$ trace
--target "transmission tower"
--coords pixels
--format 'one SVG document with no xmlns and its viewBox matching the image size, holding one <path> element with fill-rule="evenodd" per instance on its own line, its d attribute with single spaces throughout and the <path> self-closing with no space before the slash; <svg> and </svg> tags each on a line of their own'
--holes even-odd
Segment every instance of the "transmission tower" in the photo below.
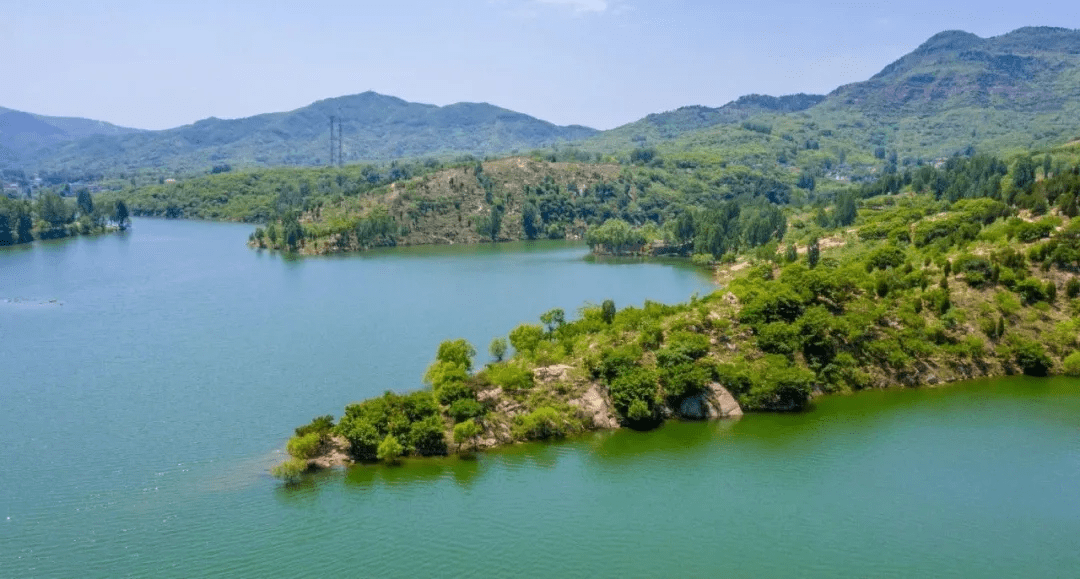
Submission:
<svg viewBox="0 0 1080 579">
<path fill-rule="evenodd" d="M 337 150 L 337 147 L 335 143 L 335 117 L 330 115 L 330 149 L 329 166 L 335 166 L 335 154 Z"/>
<path fill-rule="evenodd" d="M 334 116 L 330 116 L 330 149 L 329 166 L 343 166 L 343 161 L 342 126 L 340 119 Z"/>
</svg>

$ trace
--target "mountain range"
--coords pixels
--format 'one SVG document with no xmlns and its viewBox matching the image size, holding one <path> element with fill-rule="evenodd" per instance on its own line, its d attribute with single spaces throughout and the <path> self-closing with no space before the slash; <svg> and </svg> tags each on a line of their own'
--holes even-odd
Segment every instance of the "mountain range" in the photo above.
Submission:
<svg viewBox="0 0 1080 579">
<path fill-rule="evenodd" d="M 1080 137 L 1080 30 L 1031 26 L 989 39 L 956 30 L 937 34 L 866 81 L 843 85 L 827 95 L 745 96 L 721 107 L 691 106 L 652 115 L 603 133 L 583 126 L 560 126 L 486 103 L 459 103 L 442 107 L 415 103 L 371 92 L 319 101 L 300 109 L 231 120 L 211 118 L 173 129 L 146 132 L 85 119 L 48 117 L 0 108 L 0 167 L 101 174 L 152 168 L 185 173 L 205 172 L 218 163 L 240 166 L 325 165 L 330 160 L 329 117 L 340 118 L 344 162 L 378 161 L 429 156 L 498 155 L 570 143 L 586 151 L 609 154 L 668 143 L 683 148 L 725 146 L 746 141 L 739 131 L 770 132 L 774 125 L 788 138 L 850 151 L 883 149 L 902 158 L 928 159 L 973 149 L 1003 151 L 1059 144 Z"/>
</svg>

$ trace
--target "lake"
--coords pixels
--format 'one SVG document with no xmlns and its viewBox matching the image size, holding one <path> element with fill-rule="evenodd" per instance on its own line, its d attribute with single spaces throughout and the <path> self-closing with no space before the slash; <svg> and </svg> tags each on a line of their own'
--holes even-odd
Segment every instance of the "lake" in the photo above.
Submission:
<svg viewBox="0 0 1080 579">
<path fill-rule="evenodd" d="M 619 307 L 651 301 L 676 302 L 715 290 L 707 273 L 680 263 L 588 259 L 581 244 L 558 242 L 390 249 L 355 255 L 296 259 L 244 247 L 252 226 L 141 219 L 129 233 L 0 249 L 0 478 L 0 577 L 416 577 L 523 576 L 1073 577 L 1080 561 L 1080 381 L 1067 378 L 982 380 L 938 389 L 874 392 L 818 400 L 811 412 L 794 415 L 749 415 L 738 421 L 668 424 L 654 432 L 608 431 L 558 443 L 520 445 L 467 459 L 412 460 L 399 467 L 364 466 L 318 474 L 288 488 L 268 475 L 293 427 L 382 391 L 415 389 L 441 340 L 463 337 L 475 344 L 482 363 L 490 340 L 556 306 L 573 311 L 612 298 Z"/>
</svg>

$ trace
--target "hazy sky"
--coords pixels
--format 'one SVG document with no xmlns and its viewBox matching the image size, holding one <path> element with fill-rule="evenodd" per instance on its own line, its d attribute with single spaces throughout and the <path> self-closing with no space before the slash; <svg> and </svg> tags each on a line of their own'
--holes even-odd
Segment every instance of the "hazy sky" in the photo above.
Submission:
<svg viewBox="0 0 1080 579">
<path fill-rule="evenodd" d="M 211 116 L 230 118 L 298 108 L 320 99 L 372 90 L 414 101 L 443 105 L 461 101 L 487 102 L 562 124 L 576 123 L 606 129 L 658 112 L 692 104 L 719 106 L 743 94 L 825 93 L 844 83 L 864 80 L 941 30 L 962 29 L 987 38 L 1030 24 L 1080 28 L 1080 2 L 1051 0 L 1035 2 L 966 1 L 730 2 L 627 0 L 309 0 L 302 2 L 203 0 L 141 2 L 132 0 L 56 1 L 0 0 L 0 106 L 43 114 L 88 117 L 139 128 L 164 129 Z"/>
</svg>

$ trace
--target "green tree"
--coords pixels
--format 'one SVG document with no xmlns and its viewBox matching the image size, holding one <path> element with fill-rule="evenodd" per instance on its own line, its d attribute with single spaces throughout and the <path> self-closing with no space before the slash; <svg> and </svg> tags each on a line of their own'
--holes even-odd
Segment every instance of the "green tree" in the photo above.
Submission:
<svg viewBox="0 0 1080 579">
<path fill-rule="evenodd" d="M 785 261 L 788 263 L 793 263 L 798 260 L 797 246 L 793 243 L 788 243 L 785 253 Z"/>
<path fill-rule="evenodd" d="M 601 318 L 606 324 L 611 324 L 615 317 L 616 313 L 616 307 L 614 301 L 610 299 L 602 301 L 601 310 Z M 1080 286 L 1079 282 L 1077 286 Z"/>
<path fill-rule="evenodd" d="M 467 371 L 472 370 L 472 357 L 476 355 L 476 349 L 464 339 L 458 339 L 454 340 L 447 340 L 440 343 L 436 356 L 436 361 L 441 362 L 455 364 L 461 366 Z"/>
<path fill-rule="evenodd" d="M 554 308 L 540 315 L 540 320 L 547 328 L 549 334 L 554 332 L 565 324 L 565 313 L 563 309 L 559 308 Z"/>
<path fill-rule="evenodd" d="M 377 453 L 377 458 L 389 464 L 396 463 L 405 450 L 395 436 L 388 434 L 378 446 Z"/>
<path fill-rule="evenodd" d="M 526 353 L 532 353 L 544 338 L 544 331 L 541 326 L 530 324 L 521 324 L 511 331 L 509 335 L 510 343 L 517 352 Z"/>
<path fill-rule="evenodd" d="M 1075 298 L 1080 295 L 1080 279 L 1071 276 L 1066 285 L 1066 294 L 1070 299 Z"/>
<path fill-rule="evenodd" d="M 1056 301 L 1057 293 L 1057 289 L 1056 285 L 1053 280 L 1048 280 L 1045 289 L 1046 301 L 1052 304 Z"/>
<path fill-rule="evenodd" d="M 70 222 L 74 219 L 74 214 L 72 210 L 57 193 L 49 192 L 39 198 L 37 205 L 37 212 L 40 219 L 46 222 L 52 227 L 58 227 Z"/>
<path fill-rule="evenodd" d="M 12 227 L 10 215 L 0 207 L 0 245 L 12 245 L 15 241 L 14 231 Z"/>
<path fill-rule="evenodd" d="M 112 221 L 117 224 L 117 225 L 122 232 L 130 225 L 130 217 L 128 208 L 126 204 L 123 200 L 118 200 L 115 205 L 112 217 Z"/>
<path fill-rule="evenodd" d="M 475 442 L 477 437 L 482 433 L 482 428 L 472 419 L 455 424 L 453 431 L 454 442 L 460 446 L 471 450 L 475 449 Z"/>
<path fill-rule="evenodd" d="M 820 248 L 818 238 L 814 237 L 810 241 L 807 247 L 807 261 L 808 265 L 811 269 L 815 268 L 820 260 Z"/>
<path fill-rule="evenodd" d="M 489 352 L 496 362 L 500 362 L 503 360 L 508 348 L 508 343 L 506 339 L 501 337 L 497 337 L 492 340 L 489 346 Z"/>
<path fill-rule="evenodd" d="M 78 191 L 77 196 L 77 205 L 81 215 L 88 216 L 93 214 L 93 201 L 90 192 L 84 188 Z"/>
</svg>

